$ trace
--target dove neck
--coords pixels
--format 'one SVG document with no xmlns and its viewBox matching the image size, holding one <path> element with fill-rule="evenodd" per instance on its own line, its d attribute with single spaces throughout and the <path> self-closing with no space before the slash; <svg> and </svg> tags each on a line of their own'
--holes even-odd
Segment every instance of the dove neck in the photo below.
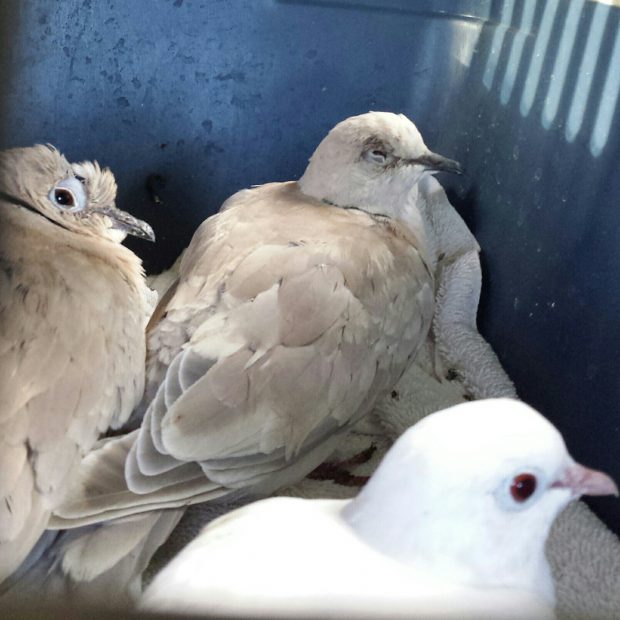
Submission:
<svg viewBox="0 0 620 620">
<path fill-rule="evenodd" d="M 53 225 L 64 230 L 69 230 L 58 222 L 48 217 L 43 213 L 42 213 L 26 201 L 18 197 L 4 191 L 0 190 L 0 200 L 4 201 L 26 210 L 34 214 L 38 217 L 42 217 L 43 218 Z"/>
<path fill-rule="evenodd" d="M 455 490 L 446 496 L 433 490 L 423 483 L 412 494 L 406 485 L 412 482 L 405 474 L 400 479 L 391 472 L 389 477 L 377 476 L 378 470 L 361 493 L 344 508 L 342 515 L 358 536 L 377 551 L 440 580 L 466 586 L 515 588 L 535 593 L 554 604 L 554 589 L 549 567 L 544 552 L 544 546 L 553 516 L 525 526 L 505 521 L 490 505 L 477 508 L 464 507 Z"/>
<path fill-rule="evenodd" d="M 417 204 L 419 193 L 418 182 L 423 174 L 384 175 L 371 179 L 359 174 L 358 170 L 322 169 L 325 162 L 312 160 L 305 173 L 297 183 L 302 193 L 317 200 L 342 208 L 354 208 L 376 216 L 384 216 L 401 220 L 413 230 L 418 224 L 419 215 Z"/>
<path fill-rule="evenodd" d="M 0 210 L 0 240 L 3 254 L 10 256 L 17 261 L 23 256 L 28 256 L 28 262 L 36 263 L 54 264 L 58 270 L 62 272 L 64 278 L 83 278 L 83 272 L 75 266 L 82 263 L 76 259 L 76 255 L 83 255 L 107 265 L 112 268 L 117 277 L 125 281 L 134 289 L 140 292 L 139 299 L 151 298 L 144 277 L 140 258 L 129 249 L 117 243 L 92 235 L 80 234 L 68 229 L 44 216 L 34 208 L 8 208 Z M 150 300 L 144 312 L 150 314 Z M 66 250 L 62 252 L 54 251 L 60 246 Z M 19 203 L 15 203 L 19 207 L 24 206 Z"/>
</svg>

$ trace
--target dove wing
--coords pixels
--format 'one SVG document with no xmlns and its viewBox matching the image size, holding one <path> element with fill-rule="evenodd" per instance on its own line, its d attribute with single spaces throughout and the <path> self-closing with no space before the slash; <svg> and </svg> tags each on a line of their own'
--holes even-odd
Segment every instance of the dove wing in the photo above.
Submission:
<svg viewBox="0 0 620 620">
<path fill-rule="evenodd" d="M 168 500 L 204 499 L 208 489 L 221 494 L 221 487 L 265 493 L 301 477 L 327 457 L 340 439 L 340 433 L 371 409 L 376 399 L 397 381 L 427 333 L 433 313 L 433 280 L 425 264 L 422 245 L 399 224 L 358 211 L 348 211 L 309 200 L 288 184 L 277 184 L 239 193 L 198 230 L 182 262 L 180 278 L 173 296 L 150 336 L 150 372 L 160 384 L 128 455 L 121 454 L 129 490 L 144 497 L 130 499 L 111 485 L 85 480 L 82 493 L 110 494 L 110 501 L 150 504 L 166 495 Z M 81 507 L 92 510 L 93 500 L 86 497 Z M 70 512 L 74 516 L 79 509 L 74 501 Z M 108 458 L 115 446 L 105 446 Z"/>
</svg>

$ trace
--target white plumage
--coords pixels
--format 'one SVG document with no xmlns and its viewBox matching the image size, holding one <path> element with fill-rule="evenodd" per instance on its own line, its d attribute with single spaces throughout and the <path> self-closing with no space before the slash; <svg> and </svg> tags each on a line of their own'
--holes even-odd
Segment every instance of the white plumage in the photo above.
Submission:
<svg viewBox="0 0 620 620">
<path fill-rule="evenodd" d="M 311 500 L 275 498 L 258 502 L 217 519 L 164 568 L 145 592 L 143 606 L 157 611 L 231 613 L 256 616 L 285 617 L 326 614 L 332 617 L 375 617 L 498 618 L 551 617 L 554 602 L 553 585 L 543 547 L 553 520 L 569 501 L 584 493 L 597 494 L 618 493 L 610 477 L 575 464 L 557 430 L 537 412 L 517 400 L 497 399 L 463 404 L 431 415 L 410 429 L 393 446 L 365 488 L 354 500 Z M 534 477 L 534 486 L 524 483 L 524 476 Z"/>
</svg>

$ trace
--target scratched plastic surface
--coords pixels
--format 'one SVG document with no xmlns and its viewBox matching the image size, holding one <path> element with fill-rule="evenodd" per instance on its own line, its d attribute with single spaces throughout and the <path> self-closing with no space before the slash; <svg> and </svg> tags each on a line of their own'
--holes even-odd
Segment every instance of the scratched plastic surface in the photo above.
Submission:
<svg viewBox="0 0 620 620">
<path fill-rule="evenodd" d="M 560 427 L 575 458 L 620 477 L 620 318 L 620 111 L 620 8 L 583 0 L 412 1 L 406 0 L 166 0 L 62 0 L 4 0 L 0 5 L 0 67 L 3 73 L 0 106 L 0 147 L 51 141 L 75 160 L 94 157 L 114 170 L 120 185 L 120 204 L 154 224 L 159 244 L 132 243 L 152 272 L 169 266 L 199 224 L 233 192 L 248 185 L 299 177 L 315 145 L 332 125 L 347 116 L 372 110 L 402 111 L 415 120 L 432 149 L 461 161 L 470 173 L 465 179 L 445 179 L 452 199 L 481 242 L 485 282 L 479 322 L 526 401 L 539 408 Z M 604 498 L 593 505 L 610 526 L 620 532 L 620 502 Z M 162 205 L 151 204 L 144 180 L 156 172 L 166 179 Z"/>
</svg>

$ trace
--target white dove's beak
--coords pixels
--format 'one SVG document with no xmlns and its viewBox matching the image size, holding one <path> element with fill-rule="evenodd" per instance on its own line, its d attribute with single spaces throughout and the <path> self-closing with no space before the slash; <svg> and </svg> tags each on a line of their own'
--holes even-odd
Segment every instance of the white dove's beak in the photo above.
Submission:
<svg viewBox="0 0 620 620">
<path fill-rule="evenodd" d="M 575 498 L 584 495 L 598 496 L 609 495 L 619 496 L 618 487 L 612 478 L 605 473 L 587 468 L 575 462 L 565 470 L 563 474 L 551 487 L 558 488 L 569 489 Z"/>
</svg>

